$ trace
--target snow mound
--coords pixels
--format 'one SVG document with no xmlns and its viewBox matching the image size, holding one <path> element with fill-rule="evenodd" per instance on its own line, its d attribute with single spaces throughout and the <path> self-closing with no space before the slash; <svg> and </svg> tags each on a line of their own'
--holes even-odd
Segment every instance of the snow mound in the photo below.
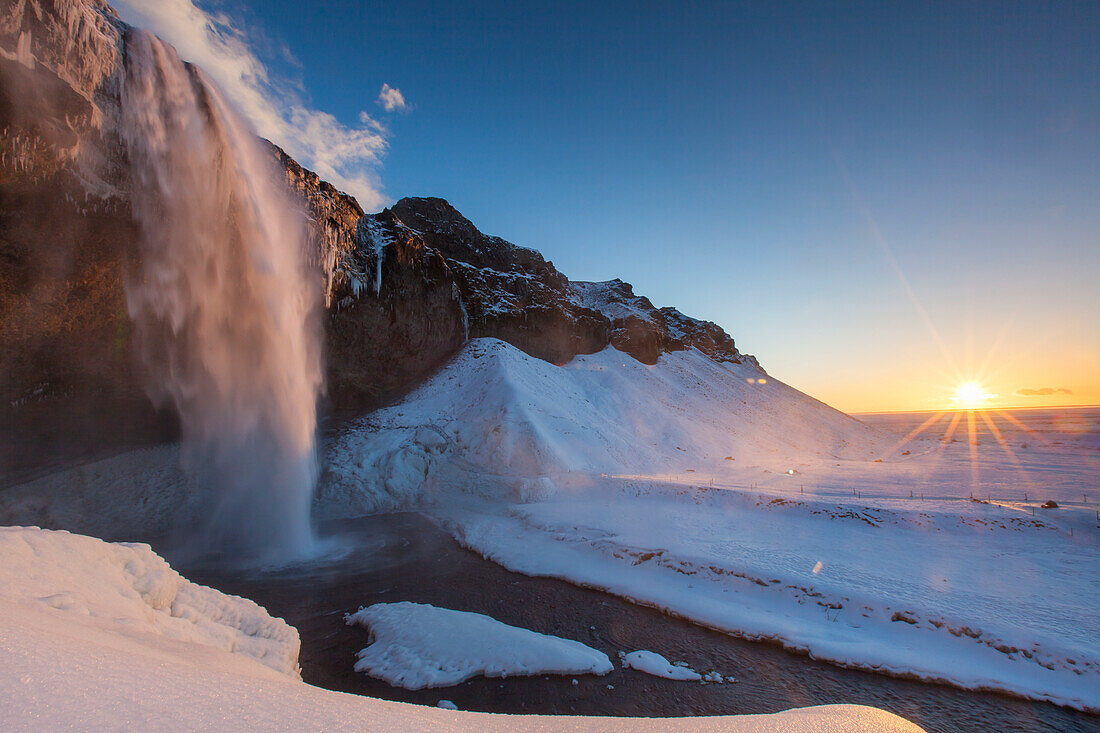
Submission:
<svg viewBox="0 0 1100 733">
<path fill-rule="evenodd" d="M 107 543 L 94 538 L 57 531 L 20 527 L 0 527 L 0 595 L 5 600 L 40 608 L 45 614 L 56 614 L 57 624 L 75 616 L 97 621 L 132 632 L 144 632 L 169 639 L 212 647 L 253 659 L 287 676 L 298 678 L 299 635 L 295 629 L 249 600 L 224 594 L 184 579 L 146 544 Z"/>
<path fill-rule="evenodd" d="M 335 441 L 328 455 L 328 473 L 320 492 L 326 514 L 379 511 L 432 502 L 442 493 L 469 492 L 523 501 L 546 498 L 566 475 L 633 475 L 730 465 L 729 461 L 758 464 L 780 473 L 807 455 L 869 459 L 880 446 L 878 435 L 864 424 L 766 375 L 753 365 L 714 361 L 695 349 L 661 355 L 656 365 L 650 367 L 611 347 L 558 366 L 530 356 L 502 341 L 487 338 L 471 340 L 453 360 L 401 402 L 350 424 Z"/>
<path fill-rule="evenodd" d="M 606 674 L 614 668 L 606 655 L 578 642 L 507 625 L 484 615 L 407 602 L 372 605 L 346 617 L 347 623 L 364 625 L 371 631 L 372 644 L 359 652 L 355 670 L 407 689 L 451 686 L 476 676 L 499 677 L 545 674 Z"/>
<path fill-rule="evenodd" d="M 639 650 L 622 655 L 621 659 L 624 668 L 634 669 L 650 675 L 672 680 L 695 681 L 701 681 L 703 676 L 686 666 L 674 665 L 661 655 L 651 651 Z"/>
</svg>

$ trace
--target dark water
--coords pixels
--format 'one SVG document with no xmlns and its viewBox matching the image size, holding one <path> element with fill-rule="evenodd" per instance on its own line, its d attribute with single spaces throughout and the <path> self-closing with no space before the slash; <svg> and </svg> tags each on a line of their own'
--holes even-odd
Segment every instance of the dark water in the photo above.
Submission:
<svg viewBox="0 0 1100 733">
<path fill-rule="evenodd" d="M 513 573 L 466 550 L 418 514 L 394 514 L 330 523 L 324 531 L 348 536 L 349 550 L 343 558 L 284 571 L 250 576 L 207 567 L 180 568 L 192 580 L 253 599 L 298 628 L 302 638 L 301 664 L 304 681 L 328 689 L 428 705 L 447 698 L 466 710 L 517 713 L 665 716 L 765 713 L 818 704 L 853 703 L 876 706 L 904 716 L 930 731 L 1100 731 L 1100 717 L 993 693 L 978 693 L 840 668 L 766 644 L 748 642 L 702 628 L 606 594 L 554 580 L 533 578 Z M 368 644 L 368 630 L 344 624 L 343 614 L 376 602 L 412 601 L 486 614 L 506 623 L 579 641 L 605 652 L 616 663 L 619 650 L 649 649 L 701 671 L 715 670 L 738 679 L 737 684 L 708 684 L 670 681 L 619 668 L 604 677 L 581 675 L 574 686 L 570 677 L 550 676 L 474 679 L 453 687 L 418 691 L 403 690 L 353 671 L 356 652 Z"/>
</svg>

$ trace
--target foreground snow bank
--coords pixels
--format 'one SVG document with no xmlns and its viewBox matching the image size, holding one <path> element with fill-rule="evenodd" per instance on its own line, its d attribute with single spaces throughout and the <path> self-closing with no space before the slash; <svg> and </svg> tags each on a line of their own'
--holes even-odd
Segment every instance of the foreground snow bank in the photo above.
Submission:
<svg viewBox="0 0 1100 733">
<path fill-rule="evenodd" d="M 297 633 L 253 603 L 189 583 L 143 545 L 112 545 L 93 538 L 29 528 L 0 528 L 0 679 L 0 704 L 4 731 L 77 730 L 198 730 L 513 731 L 519 728 L 534 731 L 791 731 L 878 731 L 912 733 L 921 729 L 894 715 L 874 708 L 847 705 L 816 707 L 770 715 L 681 719 L 523 717 L 457 712 L 337 693 L 306 685 L 287 671 L 297 655 Z"/>
<path fill-rule="evenodd" d="M 605 654 L 578 642 L 507 625 L 482 614 L 458 611 L 421 604 L 402 602 L 372 605 L 346 617 L 347 623 L 363 625 L 371 630 L 372 644 L 359 652 L 355 670 L 407 689 L 450 686 L 476 676 L 499 677 L 545 674 L 606 674 L 614 668 Z"/>
<path fill-rule="evenodd" d="M 41 611 L 59 626 L 66 626 L 83 617 L 124 629 L 215 648 L 251 658 L 283 674 L 297 678 L 300 641 L 296 630 L 251 601 L 188 582 L 146 545 L 113 543 L 66 532 L 17 527 L 4 527 L 0 529 L 0 585 L 5 599 Z"/>
</svg>

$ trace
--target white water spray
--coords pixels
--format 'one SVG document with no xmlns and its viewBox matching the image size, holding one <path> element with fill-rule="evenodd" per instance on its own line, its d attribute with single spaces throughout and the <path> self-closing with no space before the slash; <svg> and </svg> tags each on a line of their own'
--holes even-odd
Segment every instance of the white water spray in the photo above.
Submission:
<svg viewBox="0 0 1100 733">
<path fill-rule="evenodd" d="M 318 282 L 306 265 L 305 212 L 290 194 L 286 181 L 249 126 L 198 68 L 182 62 L 174 49 L 146 31 L 134 30 L 127 36 L 125 77 L 122 90 L 122 128 L 134 176 L 133 209 L 140 228 L 140 271 L 127 286 L 128 307 L 141 355 L 150 373 L 149 393 L 157 402 L 173 401 L 182 420 L 184 468 L 212 490 L 213 504 L 189 544 L 196 550 L 240 554 L 265 562 L 283 562 L 310 553 L 314 543 L 309 518 L 317 471 L 315 450 L 316 400 L 322 381 Z"/>
</svg>

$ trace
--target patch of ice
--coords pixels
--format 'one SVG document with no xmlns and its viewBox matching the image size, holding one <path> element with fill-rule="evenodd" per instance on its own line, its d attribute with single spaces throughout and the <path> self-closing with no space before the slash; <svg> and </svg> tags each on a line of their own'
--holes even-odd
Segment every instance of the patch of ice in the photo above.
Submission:
<svg viewBox="0 0 1100 733">
<path fill-rule="evenodd" d="M 703 676 L 686 666 L 674 665 L 661 655 L 651 651 L 639 650 L 620 655 L 623 667 L 633 669 L 647 674 L 672 680 L 695 681 L 700 681 Z"/>
<path fill-rule="evenodd" d="M 476 676 L 503 677 L 516 675 L 589 673 L 602 675 L 612 671 L 613 666 L 605 654 L 577 642 L 507 625 L 484 615 L 407 602 L 372 605 L 346 617 L 347 623 L 365 626 L 371 631 L 372 644 L 359 652 L 355 670 L 407 689 L 450 686 Z"/>
</svg>

